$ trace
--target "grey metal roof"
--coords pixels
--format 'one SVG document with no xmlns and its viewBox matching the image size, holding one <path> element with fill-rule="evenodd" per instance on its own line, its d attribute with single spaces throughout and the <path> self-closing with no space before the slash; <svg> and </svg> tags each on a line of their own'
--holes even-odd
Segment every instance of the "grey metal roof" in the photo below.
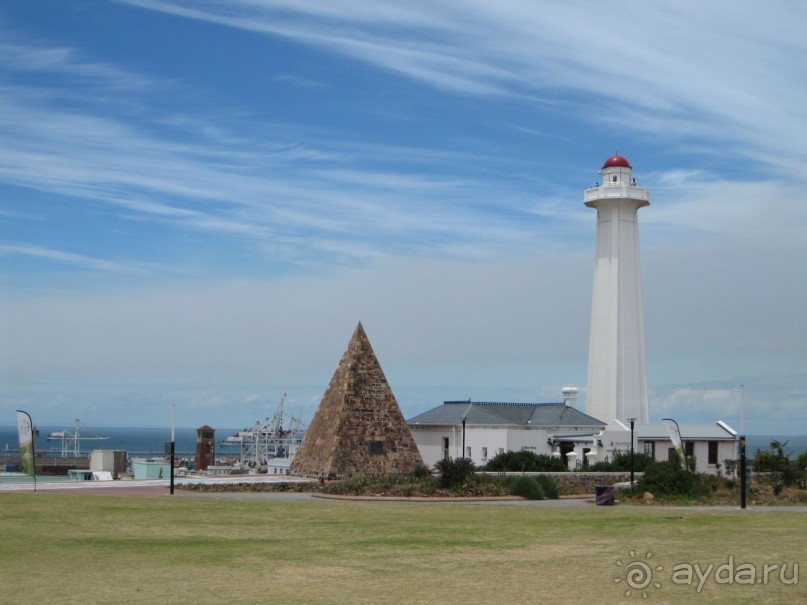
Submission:
<svg viewBox="0 0 807 605">
<path fill-rule="evenodd" d="M 466 420 L 466 426 L 547 426 L 551 427 L 564 426 L 586 426 L 602 428 L 607 424 L 562 403 L 527 403 L 446 401 L 440 406 L 411 418 L 406 422 L 410 425 L 461 425 L 464 416 Z"/>
<path fill-rule="evenodd" d="M 735 437 L 723 428 L 716 424 L 697 425 L 693 424 L 679 424 L 679 430 L 683 440 L 735 440 Z M 663 424 L 655 424 L 651 425 L 637 425 L 635 428 L 637 438 L 641 440 L 670 440 L 669 434 Z"/>
</svg>

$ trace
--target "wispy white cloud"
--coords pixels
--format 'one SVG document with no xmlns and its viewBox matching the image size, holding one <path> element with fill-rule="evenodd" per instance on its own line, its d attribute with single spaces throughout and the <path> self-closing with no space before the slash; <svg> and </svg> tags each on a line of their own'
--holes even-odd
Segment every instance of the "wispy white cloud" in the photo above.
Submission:
<svg viewBox="0 0 807 605">
<path fill-rule="evenodd" d="M 803 186 L 775 180 L 728 180 L 696 171 L 674 171 L 670 173 L 648 175 L 651 190 L 654 196 L 664 199 L 665 203 L 659 204 L 643 217 L 647 223 L 663 225 L 667 228 L 678 227 L 696 232 L 706 232 L 727 237 L 737 237 L 750 243 L 756 240 L 770 240 L 772 235 L 801 249 L 807 241 L 807 219 L 801 209 L 804 205 Z"/>
<path fill-rule="evenodd" d="M 328 97 L 326 116 L 342 102 L 356 123 L 309 119 L 315 112 L 266 112 L 261 98 L 230 94 L 213 64 L 184 79 L 182 58 L 164 71 L 140 55 L 126 67 L 104 59 L 102 42 L 52 42 L 26 33 L 0 39 L 0 209 L 3 267 L 38 259 L 52 271 L 35 283 L 9 270 L 2 277 L 26 294 L 2 296 L 1 331 L 14 345 L 0 353 L 4 383 L 25 397 L 45 378 L 70 377 L 42 397 L 78 408 L 87 392 L 100 410 L 111 391 L 122 412 L 131 400 L 209 402 L 203 413 L 277 395 L 294 383 L 316 386 L 292 395 L 313 409 L 357 320 L 363 320 L 394 388 L 407 391 L 406 410 L 429 408 L 442 397 L 490 395 L 556 400 L 560 382 L 584 384 L 594 214 L 582 205 L 581 189 L 596 179 L 578 159 L 606 139 L 631 140 L 655 165 L 636 174 L 651 191 L 652 206 L 640 213 L 650 372 L 655 387 L 651 409 L 715 413 L 731 410 L 731 384 L 752 375 L 793 376 L 784 388 L 772 380 L 747 398 L 759 418 L 802 419 L 807 334 L 801 302 L 807 298 L 803 196 L 806 163 L 803 61 L 807 44 L 799 28 L 807 9 L 793 4 L 765 8 L 748 3 L 612 2 L 605 13 L 580 2 L 457 0 L 397 3 L 368 0 L 203 1 L 131 0 L 125 4 L 260 34 L 295 41 L 278 48 L 322 52 L 315 71 L 290 61 L 260 74 L 289 103 Z M 125 295 L 99 287 L 89 296 L 59 278 L 63 266 L 97 272 L 97 283 L 128 285 Z M 320 69 L 336 56 L 353 84 L 391 91 L 389 96 L 356 94 Z M 256 270 L 265 279 L 220 281 L 221 272 L 238 273 L 240 262 L 281 266 L 284 271 Z M 446 138 L 439 119 L 459 116 Z M 143 11 L 135 16 L 158 20 L 165 15 Z M 183 271 L 187 282 L 164 285 Z M 221 271 L 195 267 L 221 261 Z"/>
<path fill-rule="evenodd" d="M 807 7 L 793 3 L 782 11 L 760 11 L 752 3 L 714 2 L 696 8 L 676 2 L 618 2 L 608 7 L 613 19 L 604 19 L 602 11 L 579 4 L 517 0 L 499 2 L 447 0 L 425 3 L 409 3 L 403 8 L 391 8 L 387 2 L 325 3 L 303 2 L 203 2 L 190 9 L 181 3 L 152 0 L 130 0 L 130 4 L 230 26 L 280 36 L 349 56 L 437 87 L 470 94 L 552 97 L 573 92 L 602 100 L 599 105 L 581 104 L 578 110 L 581 119 L 613 122 L 620 127 L 678 139 L 706 135 L 729 146 L 732 153 L 786 171 L 799 168 L 807 159 L 802 143 L 807 135 L 807 118 L 802 102 L 800 60 L 807 52 L 802 32 L 794 24 L 807 20 Z"/>
<path fill-rule="evenodd" d="M 73 48 L 65 46 L 46 46 L 29 43 L 0 30 L 0 63 L 9 74 L 13 72 L 27 72 L 47 74 L 51 76 L 63 76 L 72 78 L 92 87 L 101 83 L 107 89 L 111 88 L 132 90 L 148 88 L 152 83 L 151 79 L 113 64 L 105 62 L 89 61 Z M 78 93 L 81 89 L 76 89 L 72 92 Z"/>
<path fill-rule="evenodd" d="M 24 244 L 0 243 L 0 256 L 25 256 L 51 260 L 61 263 L 97 270 L 113 272 L 136 273 L 144 272 L 144 268 L 129 264 L 112 262 L 108 260 L 95 258 L 87 256 L 45 247 Z"/>
<path fill-rule="evenodd" d="M 277 251 L 277 235 L 285 232 L 286 261 L 303 262 L 306 255 L 329 255 L 338 247 L 342 262 L 377 256 L 377 248 L 417 246 L 422 237 L 445 246 L 473 238 L 479 243 L 508 240 L 523 227 L 515 220 L 491 217 L 476 201 L 487 187 L 464 174 L 466 162 L 481 159 L 451 151 L 372 145 L 339 138 L 337 133 L 306 133 L 268 125 L 248 136 L 226 127 L 232 116 L 219 120 L 199 117 L 155 115 L 143 104 L 135 112 L 99 110 L 91 103 L 67 108 L 53 102 L 52 97 L 29 85 L 6 84 L 0 107 L 0 130 L 6 141 L 0 148 L 0 176 L 6 184 L 125 209 L 124 218 L 165 222 L 175 227 L 259 240 Z M 432 173 L 437 165 L 446 172 L 432 176 L 412 174 L 413 165 Z M 117 80 L 117 74 L 93 72 L 101 89 L 106 79 Z M 79 59 L 62 62 L 66 76 L 76 69 Z M 18 54 L 37 53 L 32 44 L 18 49 Z M 302 235 L 316 232 L 317 238 L 303 242 Z M 396 162 L 405 162 L 406 170 L 395 169 Z M 295 239 L 299 240 L 297 251 L 290 249 Z"/>
</svg>

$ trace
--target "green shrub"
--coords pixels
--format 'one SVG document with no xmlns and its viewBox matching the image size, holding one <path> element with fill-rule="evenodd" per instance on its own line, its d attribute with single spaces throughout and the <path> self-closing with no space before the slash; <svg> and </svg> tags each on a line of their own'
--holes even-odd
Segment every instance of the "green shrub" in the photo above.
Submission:
<svg viewBox="0 0 807 605">
<path fill-rule="evenodd" d="M 757 450 L 753 463 L 753 471 L 760 473 L 770 473 L 773 480 L 774 490 L 777 495 L 782 491 L 784 486 L 803 485 L 805 481 L 805 468 L 807 468 L 807 459 L 803 458 L 804 454 L 792 462 L 784 451 L 788 443 L 773 440 L 765 451 Z"/>
<path fill-rule="evenodd" d="M 631 469 L 631 457 L 630 452 L 616 452 L 611 459 L 600 462 L 591 465 L 581 470 L 593 472 L 629 472 Z M 650 465 L 655 463 L 654 459 L 649 455 L 634 452 L 633 470 L 636 472 L 644 472 Z"/>
<path fill-rule="evenodd" d="M 427 465 L 418 463 L 414 468 L 411 474 L 413 477 L 417 478 L 432 477 L 432 471 Z"/>
<path fill-rule="evenodd" d="M 557 482 L 546 475 L 539 475 L 535 478 L 539 483 L 545 496 L 550 499 L 558 499 L 559 495 L 559 488 Z"/>
<path fill-rule="evenodd" d="M 645 470 L 644 475 L 638 482 L 637 487 L 638 491 L 648 491 L 658 497 L 691 497 L 695 498 L 705 496 L 708 489 L 699 476 L 681 468 L 679 464 L 668 462 L 658 462 L 651 465 Z"/>
<path fill-rule="evenodd" d="M 465 458 L 460 458 L 454 459 L 446 458 L 435 463 L 435 468 L 438 473 L 438 484 L 444 488 L 453 488 L 461 485 L 474 478 L 476 468 L 471 459 Z"/>
<path fill-rule="evenodd" d="M 567 465 L 558 458 L 553 458 L 544 454 L 539 455 L 527 450 L 509 451 L 498 454 L 491 459 L 484 468 L 484 470 L 494 472 L 563 472 L 568 470 Z"/>
<path fill-rule="evenodd" d="M 482 474 L 477 474 L 474 481 L 474 485 L 479 494 L 489 496 L 505 496 L 512 495 L 508 485 L 505 482 L 501 476 Z"/>
<path fill-rule="evenodd" d="M 508 477 L 506 483 L 511 494 L 531 500 L 543 500 L 545 496 L 541 484 L 536 477 L 523 475 L 522 476 Z"/>
</svg>

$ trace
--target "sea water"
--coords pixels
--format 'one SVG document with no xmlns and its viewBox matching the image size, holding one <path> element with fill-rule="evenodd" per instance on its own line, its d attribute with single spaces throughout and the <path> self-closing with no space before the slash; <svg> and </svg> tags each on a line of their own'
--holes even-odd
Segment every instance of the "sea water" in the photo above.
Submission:
<svg viewBox="0 0 807 605">
<path fill-rule="evenodd" d="M 128 452 L 129 457 L 141 457 L 162 456 L 168 453 L 167 445 L 171 440 L 171 428 L 130 428 L 90 427 L 80 426 L 80 452 L 83 457 L 93 450 L 122 450 Z M 68 434 L 73 434 L 76 427 L 39 426 L 39 435 L 35 442 L 35 449 L 38 455 L 57 456 L 61 454 L 62 443 L 60 439 L 47 439 L 53 432 L 64 431 Z M 175 428 L 175 455 L 182 457 L 191 457 L 195 454 L 197 431 L 192 428 Z M 18 450 L 19 445 L 16 426 L 0 426 L 0 450 Z M 220 447 L 220 442 L 236 433 L 236 429 L 217 429 L 215 434 L 217 455 L 225 456 L 230 452 L 238 456 L 238 448 Z M 83 439 L 103 436 L 106 439 Z"/>
</svg>

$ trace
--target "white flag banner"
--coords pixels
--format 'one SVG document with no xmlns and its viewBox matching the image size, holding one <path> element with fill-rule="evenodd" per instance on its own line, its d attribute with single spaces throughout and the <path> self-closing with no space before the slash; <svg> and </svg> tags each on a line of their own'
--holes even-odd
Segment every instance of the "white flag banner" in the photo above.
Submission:
<svg viewBox="0 0 807 605">
<path fill-rule="evenodd" d="M 35 464 L 34 453 L 33 430 L 32 423 L 30 415 L 26 412 L 17 410 L 17 421 L 19 442 L 20 462 L 20 472 L 24 473 L 30 476 L 35 476 Z"/>
<path fill-rule="evenodd" d="M 674 447 L 684 468 L 686 468 L 686 462 L 684 449 L 679 427 L 676 421 L 672 419 L 663 419 L 662 422 L 667 430 Z"/>
</svg>

